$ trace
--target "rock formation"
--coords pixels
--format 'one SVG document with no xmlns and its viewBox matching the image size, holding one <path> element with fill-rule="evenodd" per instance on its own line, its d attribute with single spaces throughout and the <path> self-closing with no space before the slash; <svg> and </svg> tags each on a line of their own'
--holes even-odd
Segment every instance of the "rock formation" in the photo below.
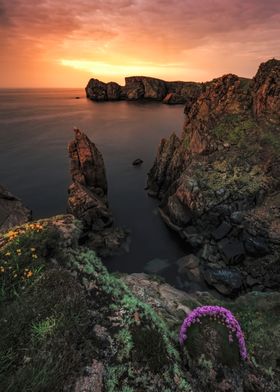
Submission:
<svg viewBox="0 0 280 392">
<path fill-rule="evenodd" d="M 93 142 L 83 133 L 78 129 L 74 129 L 75 135 L 75 139 L 69 144 L 68 148 L 70 160 L 72 181 L 68 191 L 69 195 L 68 200 L 68 211 L 82 221 L 88 242 L 95 250 L 99 251 L 99 254 L 106 255 L 119 248 L 127 235 L 122 229 L 113 227 L 113 217 L 108 205 L 107 194 L 107 182 L 104 162 L 101 154 Z"/>
<path fill-rule="evenodd" d="M 188 101 L 185 107 L 186 116 L 183 133 L 180 139 L 174 133 L 169 138 L 161 141 L 154 164 L 148 175 L 148 193 L 161 199 L 160 211 L 164 221 L 181 235 L 193 248 L 200 260 L 201 272 L 206 282 L 224 294 L 233 295 L 238 292 L 252 288 L 260 290 L 276 288 L 280 288 L 280 266 L 279 262 L 280 246 L 279 218 L 280 164 L 279 160 L 280 144 L 280 60 L 271 60 L 261 65 L 253 81 L 229 74 L 204 85 L 200 94 L 196 99 Z"/>
<path fill-rule="evenodd" d="M 104 101 L 127 100 L 150 100 L 161 101 L 167 104 L 183 104 L 191 100 L 196 99 L 202 88 L 202 83 L 184 82 L 179 81 L 175 82 L 166 82 L 159 79 L 148 77 L 134 76 L 125 78 L 125 86 L 121 86 L 114 82 L 104 83 L 96 79 L 90 79 L 85 89 L 87 97 L 94 101 Z"/>
<path fill-rule="evenodd" d="M 5 231 L 15 226 L 20 225 L 27 222 L 31 220 L 32 215 L 31 210 L 24 206 L 21 200 L 16 197 L 12 194 L 6 189 L 0 185 L 0 231 Z"/>
</svg>

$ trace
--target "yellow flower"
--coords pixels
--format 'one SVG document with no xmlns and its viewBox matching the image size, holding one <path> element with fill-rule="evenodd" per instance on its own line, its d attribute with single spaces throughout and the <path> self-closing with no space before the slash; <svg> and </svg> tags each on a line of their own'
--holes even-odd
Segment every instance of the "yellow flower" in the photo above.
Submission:
<svg viewBox="0 0 280 392">
<path fill-rule="evenodd" d="M 29 271 L 26 276 L 27 276 L 27 278 L 31 277 L 33 275 L 32 271 Z"/>
<path fill-rule="evenodd" d="M 32 254 L 32 258 L 35 259 L 39 258 L 38 257 L 36 254 Z"/>
<path fill-rule="evenodd" d="M 21 253 L 21 249 L 17 249 L 16 251 L 17 253 Z"/>
<path fill-rule="evenodd" d="M 6 252 L 5 256 L 10 256 L 11 254 L 11 252 Z"/>
<path fill-rule="evenodd" d="M 0 272 L 4 272 L 5 270 L 3 266 L 0 266 Z"/>
</svg>

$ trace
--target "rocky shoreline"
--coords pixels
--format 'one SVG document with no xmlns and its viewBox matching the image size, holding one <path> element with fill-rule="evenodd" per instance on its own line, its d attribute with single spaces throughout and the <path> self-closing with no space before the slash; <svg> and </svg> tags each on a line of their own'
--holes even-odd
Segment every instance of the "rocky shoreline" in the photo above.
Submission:
<svg viewBox="0 0 280 392">
<path fill-rule="evenodd" d="M 280 242 L 279 199 L 280 185 L 279 181 L 280 167 L 279 157 L 280 151 L 280 61 L 273 59 L 261 65 L 253 81 L 245 81 L 235 75 L 226 75 L 215 80 L 205 87 L 198 98 L 185 106 L 186 119 L 182 136 L 171 135 L 169 139 L 163 139 L 160 144 L 155 162 L 148 175 L 148 194 L 160 199 L 160 212 L 165 223 L 174 230 L 191 245 L 199 266 L 200 275 L 208 284 L 224 295 L 233 296 L 249 290 L 280 290 Z"/>
</svg>

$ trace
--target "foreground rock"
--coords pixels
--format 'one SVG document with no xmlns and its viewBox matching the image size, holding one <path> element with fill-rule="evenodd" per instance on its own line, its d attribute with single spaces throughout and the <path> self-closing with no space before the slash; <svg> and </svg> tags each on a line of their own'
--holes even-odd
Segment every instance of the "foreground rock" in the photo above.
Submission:
<svg viewBox="0 0 280 392">
<path fill-rule="evenodd" d="M 200 262 L 201 271 L 207 283 L 225 294 L 232 295 L 252 289 L 263 290 L 280 289 L 280 266 L 279 262 L 280 244 L 280 217 L 279 213 L 280 169 L 279 159 L 280 147 L 280 61 L 274 59 L 262 64 L 253 80 L 244 79 L 231 74 L 216 79 L 205 85 L 197 99 L 187 102 L 185 109 L 186 116 L 183 134 L 180 138 L 173 134 L 169 138 L 161 141 L 154 164 L 148 175 L 148 193 L 160 199 L 160 212 L 165 222 L 191 245 Z M 235 279 L 227 279 L 231 270 Z M 228 286 L 230 281 L 234 282 L 233 287 Z"/>
<path fill-rule="evenodd" d="M 114 82 L 104 83 L 96 79 L 90 79 L 85 89 L 87 97 L 94 101 L 105 101 L 128 100 L 150 100 L 161 101 L 166 104 L 183 104 L 190 100 L 194 100 L 199 94 L 202 88 L 202 84 L 200 83 L 175 81 L 177 82 L 166 82 L 159 79 L 148 77 L 134 76 L 125 78 L 125 86 L 121 86 Z"/>
<path fill-rule="evenodd" d="M 5 231 L 15 226 L 20 225 L 27 222 L 31 220 L 32 216 L 32 211 L 25 207 L 21 200 L 16 197 L 12 194 L 6 189 L 0 185 L 0 232 Z"/>
<path fill-rule="evenodd" d="M 102 255 L 108 255 L 118 250 L 123 245 L 127 238 L 127 233 L 121 229 L 113 227 L 113 217 L 108 205 L 107 194 L 107 182 L 104 162 L 101 154 L 93 142 L 91 142 L 87 136 L 78 129 L 74 129 L 75 135 L 75 139 L 69 144 L 68 149 L 70 158 L 72 183 L 69 188 L 68 205 L 68 211 L 83 222 L 84 230 L 84 241 L 88 241 L 89 244 Z"/>
</svg>

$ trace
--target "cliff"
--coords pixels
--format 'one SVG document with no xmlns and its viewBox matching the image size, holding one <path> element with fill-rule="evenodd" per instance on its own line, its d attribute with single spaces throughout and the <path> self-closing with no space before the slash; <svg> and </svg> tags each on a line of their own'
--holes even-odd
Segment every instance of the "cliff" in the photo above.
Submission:
<svg viewBox="0 0 280 392">
<path fill-rule="evenodd" d="M 201 83 L 187 82 L 175 81 L 177 82 L 168 82 L 158 79 L 149 77 L 137 76 L 125 77 L 125 86 L 121 86 L 114 82 L 104 83 L 96 79 L 90 79 L 85 89 L 88 98 L 94 101 L 105 101 L 128 100 L 150 100 L 161 101 L 167 104 L 182 104 L 197 97 L 201 91 L 202 85 Z"/>
<path fill-rule="evenodd" d="M 185 107 L 185 121 L 183 133 L 180 138 L 174 134 L 161 141 L 154 164 L 148 175 L 149 194 L 160 199 L 160 211 L 164 221 L 192 246 L 194 254 L 198 257 L 202 279 L 222 293 L 231 295 L 252 289 L 264 290 L 280 289 L 280 277 L 279 186 L 280 118 L 279 114 L 280 96 L 280 61 L 273 59 L 261 65 L 256 75 L 252 81 L 230 74 L 214 80 L 203 88 L 196 100 L 187 103 Z"/>
</svg>

